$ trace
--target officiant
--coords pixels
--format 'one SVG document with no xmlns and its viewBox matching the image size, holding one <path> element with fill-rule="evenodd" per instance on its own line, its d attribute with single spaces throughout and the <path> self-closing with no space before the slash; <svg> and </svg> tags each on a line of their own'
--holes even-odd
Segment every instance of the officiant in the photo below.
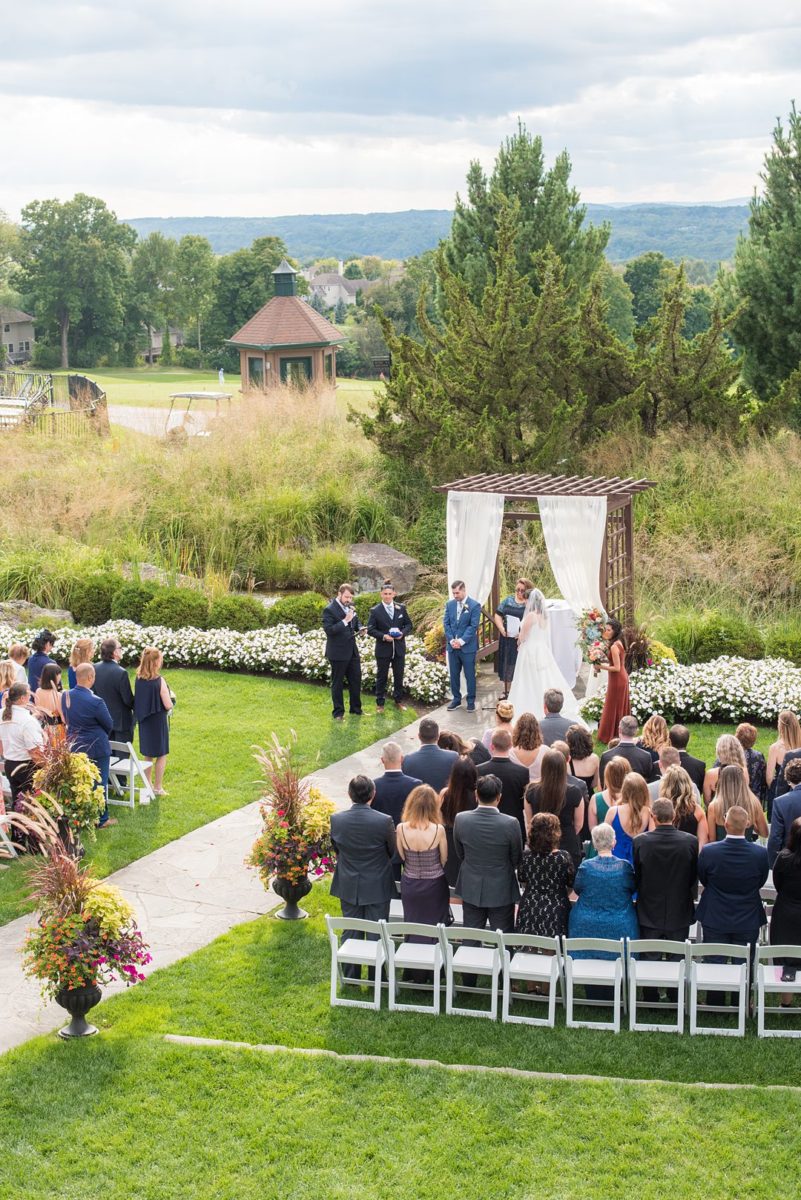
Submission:
<svg viewBox="0 0 801 1200">
<path fill-rule="evenodd" d="M 493 619 L 499 633 L 499 646 L 495 661 L 495 669 L 504 688 L 501 698 L 506 700 L 514 674 L 518 651 L 517 637 L 521 621 L 524 615 L 527 597 L 533 586 L 529 579 L 517 579 L 514 594 L 503 599 L 495 611 Z"/>
<path fill-rule="evenodd" d="M 412 633 L 413 627 L 405 606 L 395 600 L 395 590 L 390 580 L 385 580 L 381 589 L 381 602 L 370 609 L 367 627 L 367 634 L 375 639 L 376 669 L 376 705 L 379 712 L 383 712 L 389 671 L 391 666 L 393 676 L 393 698 L 397 707 L 403 709 L 404 677 L 406 650 L 406 637 Z"/>
</svg>

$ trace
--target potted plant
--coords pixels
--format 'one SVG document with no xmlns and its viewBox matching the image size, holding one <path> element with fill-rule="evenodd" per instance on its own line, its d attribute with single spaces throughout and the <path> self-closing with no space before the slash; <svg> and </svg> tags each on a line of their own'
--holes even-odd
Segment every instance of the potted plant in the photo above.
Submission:
<svg viewBox="0 0 801 1200">
<path fill-rule="evenodd" d="M 274 735 L 271 749 L 257 748 L 255 756 L 264 777 L 265 787 L 260 806 L 263 828 L 246 860 L 246 864 L 256 868 L 266 889 L 270 887 L 286 902 L 284 908 L 275 914 L 279 919 L 292 920 L 305 918 L 308 914 L 298 907 L 298 901 L 311 890 L 312 880 L 320 878 L 334 869 L 330 839 L 330 818 L 336 806 L 318 790 L 301 779 L 293 752 L 295 736 L 293 732 L 291 745 L 283 747 Z"/>
<path fill-rule="evenodd" d="M 72 751 L 65 740 L 46 743 L 42 753 L 42 762 L 33 779 L 33 797 L 58 823 L 60 837 L 66 848 L 77 858 L 83 855 L 82 835 L 94 841 L 96 837 L 96 827 L 105 806 L 105 799 L 98 769 L 85 753 Z"/>
<path fill-rule="evenodd" d="M 46 857 L 31 869 L 32 897 L 37 903 L 39 914 L 37 925 L 28 931 L 24 948 L 24 966 L 27 974 L 42 981 L 42 995 L 53 999 L 71 1015 L 71 1022 L 58 1033 L 63 1038 L 87 1036 L 97 1032 L 97 1028 L 87 1023 L 86 1015 L 101 999 L 101 986 L 117 978 L 129 985 L 144 979 L 141 968 L 152 960 L 137 924 L 133 909 L 116 887 L 98 880 L 69 853 L 63 843 L 56 841 L 49 847 Z"/>
</svg>

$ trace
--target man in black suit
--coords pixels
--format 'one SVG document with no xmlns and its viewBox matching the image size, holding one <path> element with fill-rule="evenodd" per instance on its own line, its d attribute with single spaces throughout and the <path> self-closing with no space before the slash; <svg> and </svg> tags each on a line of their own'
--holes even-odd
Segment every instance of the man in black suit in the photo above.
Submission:
<svg viewBox="0 0 801 1200">
<path fill-rule="evenodd" d="M 350 780 L 348 793 L 353 805 L 350 809 L 332 814 L 331 820 L 331 837 L 337 860 L 330 890 L 332 895 L 339 898 L 343 916 L 376 921 L 388 918 L 390 901 L 396 892 L 392 868 L 392 862 L 396 847 L 394 824 L 387 814 L 372 811 L 371 805 L 375 792 L 375 785 L 367 776 L 359 775 Z M 361 972 L 355 963 L 342 968 L 347 976 L 358 978 Z M 358 938 L 363 935 L 354 931 L 347 931 L 343 936 Z"/>
<path fill-rule="evenodd" d="M 404 606 L 396 602 L 394 589 L 390 581 L 385 581 L 381 590 L 381 602 L 370 610 L 367 627 L 367 635 L 375 639 L 376 671 L 376 705 L 379 711 L 384 710 L 388 674 L 391 665 L 393 676 L 393 698 L 396 706 L 403 709 L 404 674 L 406 651 L 406 637 L 412 633 L 413 625 Z"/>
<path fill-rule="evenodd" d="M 422 782 L 402 772 L 402 751 L 397 742 L 389 741 L 383 747 L 381 760 L 385 773 L 374 780 L 375 794 L 372 803 L 373 810 L 391 816 L 395 828 L 400 821 L 405 801 L 412 790 Z M 393 860 L 393 874 L 396 881 L 401 879 L 401 860 L 396 850 Z"/>
<path fill-rule="evenodd" d="M 623 757 L 628 761 L 632 770 L 641 775 L 645 779 L 646 783 L 650 783 L 654 777 L 654 770 L 653 761 L 649 752 L 636 744 L 638 725 L 635 717 L 628 715 L 621 718 L 619 725 L 619 741 L 617 745 L 603 753 L 600 760 L 600 780 L 602 788 L 604 783 L 604 774 L 606 765 L 614 756 Z"/>
<path fill-rule="evenodd" d="M 120 664 L 122 649 L 118 640 L 112 637 L 104 640 L 100 645 L 101 660 L 95 667 L 95 678 L 92 687 L 94 694 L 104 701 L 111 715 L 114 727 L 111 736 L 111 740 L 129 743 L 133 741 L 134 721 L 133 713 L 134 699 L 128 673 Z"/>
<path fill-rule="evenodd" d="M 334 720 L 344 719 L 344 703 L 343 684 L 347 681 L 350 714 L 361 715 L 361 664 L 356 635 L 361 628 L 353 603 L 353 590 L 347 583 L 339 587 L 337 598 L 323 609 L 322 624 L 326 634 L 325 655 L 331 665 L 331 690 Z"/>
<path fill-rule="evenodd" d="M 651 806 L 656 828 L 633 839 L 634 872 L 637 885 L 637 911 L 641 938 L 651 940 L 686 941 L 694 916 L 697 885 L 698 838 L 673 827 L 674 809 L 672 801 L 662 798 L 653 801 Z M 657 989 L 644 990 L 644 1000 L 653 1002 L 659 999 Z"/>
<path fill-rule="evenodd" d="M 530 780 L 529 769 L 513 762 L 510 757 L 512 739 L 508 729 L 498 728 L 492 732 L 490 748 L 492 757 L 489 761 L 478 765 L 477 772 L 479 778 L 491 775 L 499 779 L 502 786 L 502 793 L 500 801 L 500 812 L 513 817 L 519 822 L 521 837 L 525 842 L 526 832 L 524 810 L 524 795 Z"/>
<path fill-rule="evenodd" d="M 791 760 L 785 769 L 784 777 L 791 790 L 774 799 L 767 848 L 769 863 L 772 869 L 779 852 L 785 847 L 790 828 L 794 820 L 801 816 L 801 756 Z"/>
<path fill-rule="evenodd" d="M 514 929 L 514 908 L 520 895 L 516 872 L 522 860 L 523 844 L 518 821 L 498 810 L 501 794 L 501 781 L 492 774 L 478 779 L 476 795 L 477 809 L 457 814 L 454 824 L 454 849 L 460 864 L 456 890 L 463 903 L 463 922 L 466 927 L 484 929 L 489 922 L 489 928 L 511 933 Z"/>
<path fill-rule="evenodd" d="M 439 727 L 432 718 L 424 718 L 418 725 L 418 738 L 421 744 L 420 749 L 405 756 L 402 765 L 404 773 L 432 787 L 438 792 L 447 785 L 452 768 L 459 756 L 456 751 L 441 749 L 437 744 L 439 736 Z"/>
<path fill-rule="evenodd" d="M 698 789 L 699 793 L 703 793 L 703 788 L 706 771 L 706 763 L 690 755 L 686 750 L 690 737 L 690 731 L 683 725 L 674 725 L 669 732 L 670 744 L 680 752 L 680 764 L 687 772 L 691 779 Z"/>
</svg>

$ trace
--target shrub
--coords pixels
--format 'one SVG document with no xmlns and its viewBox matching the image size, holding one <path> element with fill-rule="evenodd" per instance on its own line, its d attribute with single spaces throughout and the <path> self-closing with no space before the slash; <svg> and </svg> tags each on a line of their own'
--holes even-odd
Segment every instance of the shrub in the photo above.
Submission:
<svg viewBox="0 0 801 1200">
<path fill-rule="evenodd" d="M 655 639 L 650 639 L 649 644 L 649 651 L 652 662 L 655 665 L 667 661 L 677 662 L 677 657 L 674 649 Z"/>
<path fill-rule="evenodd" d="M 765 646 L 766 654 L 770 657 L 777 657 L 787 659 L 801 665 L 801 622 L 790 618 L 770 628 L 767 633 Z"/>
<path fill-rule="evenodd" d="M 120 576 L 112 573 L 97 573 L 78 579 L 72 589 L 70 606 L 77 623 L 91 625 L 99 625 L 109 620 L 112 614 L 112 601 L 123 582 Z"/>
<path fill-rule="evenodd" d="M 760 658 L 764 653 L 765 648 L 763 636 L 758 629 L 743 618 L 725 615 L 715 610 L 707 610 L 699 614 L 679 613 L 658 623 L 659 638 L 674 648 L 678 661 L 684 663 L 707 662 L 724 655 L 748 658 Z"/>
<path fill-rule="evenodd" d="M 333 595 L 341 584 L 349 579 L 349 563 L 347 554 L 343 551 L 332 548 L 320 548 L 313 553 L 308 568 L 308 574 L 313 589 L 319 593 Z"/>
<path fill-rule="evenodd" d="M 424 564 L 431 567 L 444 567 L 446 559 L 446 526 L 444 505 L 437 507 L 431 507 L 426 509 L 408 531 L 406 548 Z"/>
<path fill-rule="evenodd" d="M 368 621 L 370 609 L 380 602 L 381 598 L 380 593 L 375 592 L 371 593 L 362 593 L 354 597 L 354 605 L 360 622 L 365 625 Z"/>
<path fill-rule="evenodd" d="M 187 346 L 180 346 L 175 349 L 174 358 L 176 364 L 184 368 L 197 370 L 201 369 L 206 365 L 202 351 L 196 348 Z"/>
<path fill-rule="evenodd" d="M 147 625 L 160 625 L 170 629 L 178 629 L 189 626 L 199 629 L 207 628 L 209 612 L 208 600 L 202 593 L 189 588 L 161 588 L 144 608 L 141 621 Z"/>
<path fill-rule="evenodd" d="M 327 598 L 314 592 L 306 592 L 298 595 L 285 597 L 279 600 L 266 611 L 266 624 L 270 627 L 280 624 L 289 623 L 296 625 L 301 633 L 320 628 L 323 610 L 328 602 Z"/>
<path fill-rule="evenodd" d="M 435 661 L 444 662 L 446 655 L 446 648 L 444 627 L 441 621 L 432 627 L 425 633 L 423 640 L 426 656 Z"/>
<path fill-rule="evenodd" d="M 34 345 L 32 353 L 31 365 L 34 369 L 38 369 L 47 371 L 56 369 L 61 366 L 61 354 L 60 347 L 51 345 L 37 340 Z"/>
<path fill-rule="evenodd" d="M 222 596 L 212 602 L 209 613 L 208 624 L 209 629 L 227 628 L 241 632 L 247 632 L 265 627 L 267 623 L 267 610 L 261 602 L 251 596 Z"/>
<path fill-rule="evenodd" d="M 309 579 L 307 558 L 299 551 L 266 549 L 259 554 L 254 563 L 254 573 L 257 580 L 265 586 L 280 589 L 306 588 L 309 584 Z"/>
<path fill-rule="evenodd" d="M 111 618 L 129 620 L 141 624 L 144 610 L 149 602 L 153 599 L 158 591 L 158 585 L 152 582 L 130 582 L 123 584 L 113 596 L 111 606 Z"/>
</svg>

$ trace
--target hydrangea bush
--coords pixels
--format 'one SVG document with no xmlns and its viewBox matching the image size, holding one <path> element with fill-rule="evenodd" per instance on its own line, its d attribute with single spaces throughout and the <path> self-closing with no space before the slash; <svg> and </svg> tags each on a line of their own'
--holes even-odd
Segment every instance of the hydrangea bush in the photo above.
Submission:
<svg viewBox="0 0 801 1200">
<path fill-rule="evenodd" d="M 641 722 L 656 711 L 670 721 L 699 722 L 737 722 L 750 718 L 766 723 L 775 723 L 779 712 L 785 707 L 801 713 L 801 669 L 783 659 L 771 658 L 756 660 L 724 656 L 709 662 L 683 665 L 668 660 L 631 674 L 629 680 L 631 711 Z M 604 698 L 596 697 L 582 705 L 582 713 L 587 719 L 599 720 Z"/>
<path fill-rule="evenodd" d="M 162 651 L 166 666 L 191 666 L 299 677 L 320 682 L 330 679 L 330 668 L 325 656 L 325 633 L 320 629 L 301 634 L 296 626 L 287 624 L 243 633 L 225 629 L 201 630 L 190 627 L 174 630 L 159 626 L 142 626 L 130 621 L 116 620 L 99 626 L 80 629 L 60 628 L 54 631 L 56 639 L 52 656 L 65 663 L 77 636 L 93 637 L 96 647 L 105 637 L 117 637 L 123 648 L 123 663 L 136 666 L 144 646 L 155 645 Z M 447 695 L 448 673 L 444 665 L 426 659 L 422 640 L 412 637 L 407 640 L 405 682 L 411 697 L 426 704 L 437 704 Z M 0 623 L 0 650 L 5 656 L 13 642 L 30 642 L 37 630 L 18 630 Z M 367 688 L 375 682 L 376 667 L 371 641 L 362 653 L 363 678 Z"/>
</svg>

